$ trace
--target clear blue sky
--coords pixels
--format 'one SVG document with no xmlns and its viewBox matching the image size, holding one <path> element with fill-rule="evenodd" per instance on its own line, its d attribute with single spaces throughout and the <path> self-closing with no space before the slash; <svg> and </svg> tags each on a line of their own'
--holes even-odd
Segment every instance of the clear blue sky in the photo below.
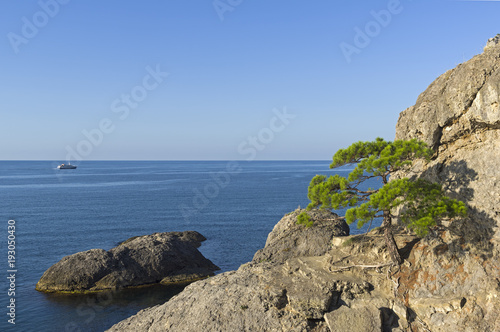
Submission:
<svg viewBox="0 0 500 332">
<path fill-rule="evenodd" d="M 25 159 L 65 160 L 70 151 L 75 151 L 83 160 L 118 159 L 176 160 L 329 159 L 336 150 L 359 140 L 371 140 L 378 136 L 393 140 L 398 113 L 412 105 L 420 93 L 440 74 L 479 53 L 488 39 L 500 32 L 500 3 L 493 1 L 414 1 L 294 0 L 219 0 L 217 10 L 212 1 L 189 0 L 125 1 L 28 0 L 0 2 L 0 78 L 0 159 L 12 160 Z M 286 111 L 290 115 L 283 120 L 275 115 Z M 365 34 L 368 28 L 369 40 L 359 36 L 360 29 Z"/>
</svg>

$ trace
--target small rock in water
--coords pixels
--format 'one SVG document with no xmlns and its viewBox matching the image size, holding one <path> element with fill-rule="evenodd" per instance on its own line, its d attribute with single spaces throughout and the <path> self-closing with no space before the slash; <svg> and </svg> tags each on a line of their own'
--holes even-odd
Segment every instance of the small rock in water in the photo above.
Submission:
<svg viewBox="0 0 500 332">
<path fill-rule="evenodd" d="M 36 286 L 36 290 L 46 292 L 64 292 L 77 293 L 98 291 L 150 284 L 165 283 L 186 283 L 213 275 L 219 268 L 201 254 L 197 249 L 205 239 L 201 234 L 193 231 L 180 232 L 158 233 L 130 238 L 108 251 L 100 249 L 94 249 L 64 257 L 60 261 L 49 268 L 42 276 Z"/>
</svg>

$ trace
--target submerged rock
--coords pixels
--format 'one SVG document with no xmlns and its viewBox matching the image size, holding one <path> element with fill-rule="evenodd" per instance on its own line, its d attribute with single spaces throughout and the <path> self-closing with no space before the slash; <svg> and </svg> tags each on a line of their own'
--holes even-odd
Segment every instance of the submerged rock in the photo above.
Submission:
<svg viewBox="0 0 500 332">
<path fill-rule="evenodd" d="M 201 234 L 192 231 L 184 232 L 157 233 L 150 235 L 134 237 L 125 241 L 108 251 L 100 249 L 94 249 L 64 257 L 45 272 L 36 285 L 36 290 L 46 292 L 80 292 L 97 291 L 158 283 L 189 282 L 210 276 L 219 268 L 201 254 L 197 249 L 205 239 Z"/>
</svg>

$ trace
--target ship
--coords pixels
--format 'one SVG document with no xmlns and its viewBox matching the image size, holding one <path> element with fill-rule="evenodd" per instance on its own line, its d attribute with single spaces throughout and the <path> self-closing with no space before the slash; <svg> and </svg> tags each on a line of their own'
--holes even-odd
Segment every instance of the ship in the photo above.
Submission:
<svg viewBox="0 0 500 332">
<path fill-rule="evenodd" d="M 59 169 L 76 169 L 77 167 L 77 166 L 69 164 L 62 164 L 56 167 Z"/>
</svg>

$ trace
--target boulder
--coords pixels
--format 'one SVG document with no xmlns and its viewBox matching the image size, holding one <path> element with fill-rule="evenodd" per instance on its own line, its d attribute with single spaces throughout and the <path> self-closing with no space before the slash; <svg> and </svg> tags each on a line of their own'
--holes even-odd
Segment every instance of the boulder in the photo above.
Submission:
<svg viewBox="0 0 500 332">
<path fill-rule="evenodd" d="M 299 208 L 293 212 L 286 215 L 277 223 L 269 235 L 264 248 L 257 251 L 253 258 L 253 262 L 259 262 L 264 261 L 276 263 L 284 263 L 288 258 L 307 256 L 317 256 L 325 254 L 331 246 L 331 242 L 334 237 L 345 236 L 349 235 L 349 227 L 343 218 L 341 218 L 336 214 L 326 210 L 317 210 L 307 211 Z M 297 224 L 297 217 L 302 211 L 306 211 L 310 218 L 314 221 L 314 227 L 307 227 Z"/>
<path fill-rule="evenodd" d="M 201 234 L 192 231 L 184 232 L 157 233 L 150 235 L 134 237 L 107 251 L 100 249 L 94 249 L 64 257 L 45 272 L 36 285 L 36 290 L 46 292 L 69 292 L 73 293 L 105 290 L 159 283 L 189 282 L 210 276 L 219 268 L 201 254 L 197 249 L 205 239 Z"/>
</svg>

